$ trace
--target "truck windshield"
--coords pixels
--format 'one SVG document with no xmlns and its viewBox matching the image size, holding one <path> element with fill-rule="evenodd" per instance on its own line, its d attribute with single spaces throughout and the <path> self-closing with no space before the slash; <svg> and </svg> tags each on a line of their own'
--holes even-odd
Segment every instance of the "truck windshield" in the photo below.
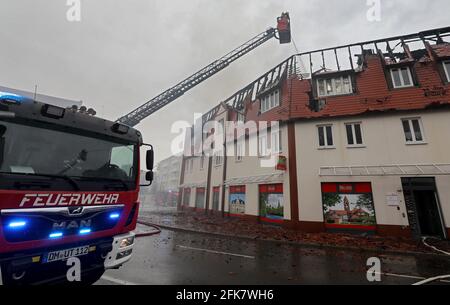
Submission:
<svg viewBox="0 0 450 305">
<path fill-rule="evenodd" d="M 79 184 L 101 184 L 106 185 L 119 182 L 119 187 L 129 189 L 134 187 L 136 183 L 137 161 L 137 146 L 132 144 L 126 144 L 98 138 L 72 133 L 8 122 L 0 121 L 0 174 L 12 176 L 26 175 L 27 179 L 34 176 L 71 179 L 71 181 L 83 181 Z"/>
</svg>

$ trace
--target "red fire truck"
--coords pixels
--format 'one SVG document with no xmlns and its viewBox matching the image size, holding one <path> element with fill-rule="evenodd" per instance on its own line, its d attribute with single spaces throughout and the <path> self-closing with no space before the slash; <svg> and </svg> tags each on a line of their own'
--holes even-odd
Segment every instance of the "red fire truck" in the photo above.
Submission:
<svg viewBox="0 0 450 305">
<path fill-rule="evenodd" d="M 94 117 L 94 111 L 75 107 L 67 109 L 37 102 L 31 99 L 9 93 L 0 92 L 0 283 L 15 284 L 43 283 L 66 280 L 67 260 L 72 257 L 79 257 L 84 273 L 84 283 L 92 283 L 98 280 L 106 269 L 119 267 L 131 258 L 139 206 L 138 200 L 140 175 L 139 154 L 140 146 L 149 146 L 146 156 L 147 170 L 146 179 L 151 185 L 154 154 L 152 146 L 143 144 L 141 133 L 129 126 L 134 126 L 147 117 L 175 100 L 243 56 L 272 38 L 277 38 L 282 45 L 291 42 L 290 16 L 287 12 L 277 19 L 277 29 L 271 28 L 253 38 L 213 63 L 114 122 Z"/>
<path fill-rule="evenodd" d="M 140 148 L 144 145 L 140 132 L 128 126 L 95 117 L 93 111 L 75 107 L 66 109 L 38 102 L 28 98 L 8 93 L 0 93 L 0 282 L 9 285 L 66 281 L 67 259 L 76 256 L 81 262 L 81 281 L 88 284 L 97 281 L 107 269 L 119 267 L 130 259 L 134 243 L 134 236 L 139 206 L 138 198 L 140 176 Z M 145 179 L 151 183 L 153 176 L 153 149 L 149 144 L 146 159 L 148 171 Z"/>
</svg>

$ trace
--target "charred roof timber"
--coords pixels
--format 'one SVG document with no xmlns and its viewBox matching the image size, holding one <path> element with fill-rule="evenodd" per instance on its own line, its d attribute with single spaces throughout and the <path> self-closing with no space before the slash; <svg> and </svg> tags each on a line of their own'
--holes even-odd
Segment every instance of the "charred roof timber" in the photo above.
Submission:
<svg viewBox="0 0 450 305">
<path fill-rule="evenodd" d="M 348 71 L 354 73 L 362 69 L 363 61 L 363 56 L 371 54 L 378 54 L 384 58 L 386 64 L 395 64 L 407 60 L 415 60 L 420 59 L 423 55 L 433 54 L 434 50 L 430 43 L 439 44 L 446 44 L 445 38 L 450 36 L 450 27 L 444 27 L 411 34 L 369 41 L 355 43 L 334 47 L 299 53 L 292 56 L 262 76 L 227 99 L 224 102 L 237 110 L 243 110 L 245 99 L 250 99 L 254 101 L 261 95 L 278 85 L 284 77 L 289 77 L 294 75 L 302 79 L 307 79 L 323 73 L 331 73 Z M 304 58 L 310 63 L 307 69 L 304 64 Z M 402 51 L 397 51 L 400 47 Z M 385 49 L 384 53 L 381 48 Z"/>
</svg>

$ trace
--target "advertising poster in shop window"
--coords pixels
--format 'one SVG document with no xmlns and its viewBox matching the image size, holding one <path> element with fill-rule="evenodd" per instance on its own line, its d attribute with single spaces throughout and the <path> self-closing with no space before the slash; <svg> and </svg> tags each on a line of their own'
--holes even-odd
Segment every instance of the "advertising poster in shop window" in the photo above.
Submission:
<svg viewBox="0 0 450 305">
<path fill-rule="evenodd" d="M 260 215 L 263 221 L 274 222 L 276 223 L 284 221 L 284 205 L 283 184 L 276 184 L 274 185 L 260 185 Z"/>
<path fill-rule="evenodd" d="M 371 183 L 324 183 L 322 186 L 322 197 L 325 223 L 327 228 L 343 228 L 369 230 L 375 230 L 376 222 L 375 212 L 371 186 Z"/>
</svg>

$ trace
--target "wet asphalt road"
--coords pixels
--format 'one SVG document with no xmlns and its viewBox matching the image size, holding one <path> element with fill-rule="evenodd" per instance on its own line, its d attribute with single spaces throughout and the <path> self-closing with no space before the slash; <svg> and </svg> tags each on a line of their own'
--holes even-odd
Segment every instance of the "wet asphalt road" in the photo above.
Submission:
<svg viewBox="0 0 450 305">
<path fill-rule="evenodd" d="M 159 285 L 171 284 L 188 285 L 287 285 L 332 284 L 374 284 L 368 282 L 366 276 L 367 269 L 366 264 L 368 258 L 375 256 L 381 259 L 382 272 L 390 275 L 383 275 L 381 284 L 414 284 L 422 279 L 450 273 L 450 258 L 445 257 L 382 255 L 373 253 L 311 248 L 261 241 L 252 241 L 201 234 L 163 230 L 160 235 L 137 239 L 134 256 L 130 262 L 118 270 L 109 270 L 97 284 L 102 285 L 152 284 Z"/>
</svg>

